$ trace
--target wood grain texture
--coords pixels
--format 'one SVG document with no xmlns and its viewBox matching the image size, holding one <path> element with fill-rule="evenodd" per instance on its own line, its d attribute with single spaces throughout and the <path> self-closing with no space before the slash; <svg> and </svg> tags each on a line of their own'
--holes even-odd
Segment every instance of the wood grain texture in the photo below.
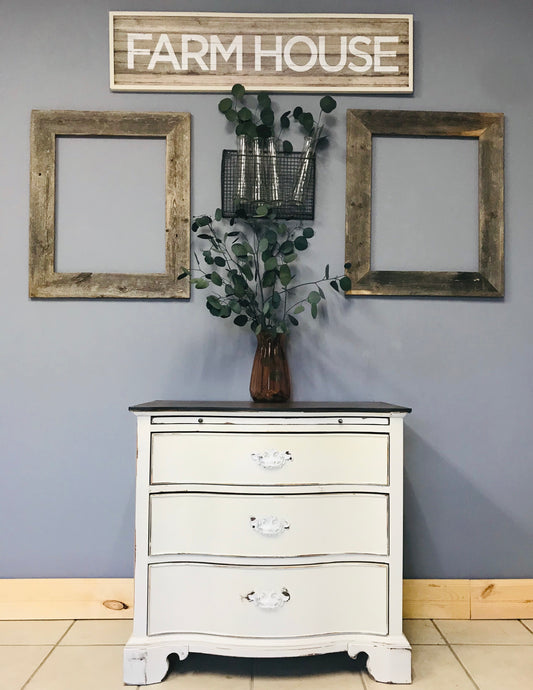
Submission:
<svg viewBox="0 0 533 690">
<path fill-rule="evenodd" d="M 133 579 L 124 578 L 96 579 L 0 579 L 0 620 L 89 619 L 127 619 L 133 617 Z"/>
<path fill-rule="evenodd" d="M 177 281 L 177 275 L 190 264 L 190 115 L 186 113 L 147 113 L 88 111 L 33 111 L 31 121 L 29 284 L 30 297 L 51 298 L 189 298 L 189 280 Z M 55 268 L 56 136 L 165 138 L 166 142 L 166 241 L 165 254 L 166 272 L 153 274 L 80 272 L 76 273 L 56 273 Z"/>
<path fill-rule="evenodd" d="M 449 619 L 470 619 L 470 580 L 463 580 L 445 579 L 441 580 L 419 579 L 413 580 L 404 580 L 403 601 L 403 617 L 409 619 L 426 618 Z"/>
<path fill-rule="evenodd" d="M 381 14 L 285 14 L 155 12 L 111 12 L 109 19 L 110 47 L 110 85 L 112 90 L 157 91 L 229 91 L 235 82 L 243 83 L 249 91 L 259 90 L 301 92 L 323 91 L 330 92 L 413 92 L 413 15 Z M 211 37 L 217 37 L 226 50 L 237 36 L 242 43 L 239 53 L 239 65 L 234 53 L 225 59 L 218 50 L 212 48 Z M 279 61 L 265 54 L 261 59 L 260 70 L 256 64 L 256 36 L 260 41 L 262 50 L 273 50 L 281 46 Z M 383 44 L 384 57 L 375 61 L 375 37 L 395 37 L 397 42 Z M 349 51 L 349 41 L 356 36 L 367 37 L 371 44 L 358 43 L 357 48 L 367 54 L 366 59 Z M 200 58 L 182 58 L 183 36 L 195 36 L 191 50 Z M 162 60 L 152 60 L 162 35 L 166 45 L 161 50 Z M 310 43 L 300 40 L 302 36 L 313 42 L 317 51 L 316 59 L 312 59 Z M 348 67 L 349 62 L 363 68 L 371 60 L 367 71 L 355 71 Z M 128 36 L 136 35 L 130 47 L 137 52 L 128 54 Z M 294 38 L 287 61 L 284 47 Z M 341 37 L 345 37 L 347 48 L 343 51 L 340 46 Z M 381 66 L 397 68 L 394 72 L 381 70 Z M 388 51 L 395 52 L 394 57 L 384 55 Z M 308 64 L 308 68 L 301 71 L 297 67 Z M 322 60 L 318 57 L 320 50 L 322 40 Z M 297 65 L 296 71 L 292 68 L 291 61 Z M 323 61 L 331 68 L 324 68 Z"/>
<path fill-rule="evenodd" d="M 347 110 L 346 253 L 346 261 L 353 265 L 347 272 L 352 280 L 352 290 L 347 294 L 362 295 L 427 296 L 436 297 L 504 297 L 504 173 L 503 164 L 504 116 L 497 113 L 367 110 Z M 373 271 L 371 265 L 372 135 L 411 137 L 461 137 L 478 139 L 479 254 L 478 271 Z"/>
<path fill-rule="evenodd" d="M 471 580 L 471 617 L 478 619 L 514 619 L 518 618 L 529 619 L 533 618 L 533 579 L 499 579 L 497 580 Z"/>
</svg>

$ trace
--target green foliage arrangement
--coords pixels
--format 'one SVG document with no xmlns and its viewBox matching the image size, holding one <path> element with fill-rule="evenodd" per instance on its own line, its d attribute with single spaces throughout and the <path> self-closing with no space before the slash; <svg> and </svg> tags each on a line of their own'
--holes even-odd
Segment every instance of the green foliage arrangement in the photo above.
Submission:
<svg viewBox="0 0 533 690">
<path fill-rule="evenodd" d="M 299 254 L 307 249 L 314 234 L 313 228 L 276 220 L 274 209 L 264 205 L 258 207 L 256 215 L 251 217 L 241 213 L 229 220 L 230 230 L 220 227 L 222 212 L 216 209 L 215 220 L 206 215 L 194 218 L 191 230 L 208 245 L 202 252 L 203 269 L 197 252 L 194 256 L 198 267 L 194 272 L 184 269 L 179 279 L 191 275 L 191 283 L 197 290 L 216 288 L 206 299 L 206 307 L 213 316 L 225 319 L 232 317 L 235 325 L 242 327 L 248 326 L 256 335 L 263 331 L 287 333 L 291 327 L 300 325 L 297 316 L 308 310 L 313 319 L 317 318 L 319 303 L 327 298 L 320 284 L 327 283 L 336 292 L 345 292 L 351 289 L 351 280 L 345 275 L 330 276 L 329 265 L 326 265 L 322 277 L 316 280 L 297 283 L 295 266 Z"/>
<path fill-rule="evenodd" d="M 192 230 L 205 247 L 201 252 L 201 260 L 198 251 L 194 253 L 197 268 L 191 270 L 183 268 L 178 280 L 190 276 L 191 284 L 198 290 L 212 289 L 206 298 L 206 307 L 212 315 L 224 319 L 231 319 L 236 326 L 249 327 L 254 334 L 265 332 L 284 334 L 299 324 L 298 315 L 308 311 L 315 320 L 319 311 L 319 304 L 327 298 L 321 286 L 326 283 L 334 292 L 341 293 L 351 290 L 351 279 L 345 275 L 330 276 L 329 264 L 325 266 L 323 275 L 315 280 L 298 283 L 296 265 L 300 253 L 306 250 L 315 233 L 312 227 L 304 226 L 302 221 L 284 221 L 276 217 L 276 209 L 267 204 L 260 204 L 253 215 L 248 215 L 241 207 L 230 220 L 223 219 L 221 209 L 216 210 L 214 218 L 204 215 L 193 218 Z M 277 128 L 271 100 L 269 94 L 261 93 L 257 96 L 257 107 L 254 113 L 244 103 L 246 92 L 242 85 L 237 84 L 232 87 L 232 96 L 221 100 L 218 107 L 228 120 L 235 123 L 235 134 L 262 138 L 274 137 L 280 143 L 284 131 L 289 129 L 291 110 L 282 114 Z M 337 104 L 329 95 L 320 100 L 320 114 L 318 120 L 298 106 L 292 110 L 292 116 L 301 126 L 305 135 L 324 140 L 320 135 L 322 113 L 331 113 Z M 284 139 L 281 146 L 285 152 L 292 152 L 292 145 Z M 350 264 L 345 264 L 344 269 L 350 268 Z"/>
<path fill-rule="evenodd" d="M 290 116 L 300 124 L 305 135 L 316 137 L 318 146 L 324 145 L 327 140 L 327 136 L 320 136 L 322 128 L 322 115 L 331 113 L 336 107 L 337 103 L 331 96 L 327 95 L 321 98 L 319 118 L 316 120 L 311 112 L 304 111 L 302 107 L 298 106 L 281 114 L 277 123 L 270 95 L 264 91 L 256 95 L 256 107 L 253 111 L 246 105 L 247 93 L 244 86 L 236 83 L 232 88 L 232 97 L 225 97 L 218 103 L 218 108 L 228 121 L 234 123 L 236 136 L 245 135 L 251 139 L 258 137 L 262 139 L 272 137 L 280 144 L 283 151 L 290 154 L 293 150 L 292 142 L 282 138 L 285 131 L 289 129 L 291 122 Z"/>
</svg>

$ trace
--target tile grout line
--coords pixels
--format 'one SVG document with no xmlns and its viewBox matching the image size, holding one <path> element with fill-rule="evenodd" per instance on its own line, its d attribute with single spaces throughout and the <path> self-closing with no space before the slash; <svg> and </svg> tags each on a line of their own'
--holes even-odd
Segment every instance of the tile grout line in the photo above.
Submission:
<svg viewBox="0 0 533 690">
<path fill-rule="evenodd" d="M 20 690 L 24 690 L 36 674 L 42 667 L 59 644 L 64 638 L 74 625 L 77 620 L 72 620 L 71 624 L 67 628 L 64 632 L 52 647 L 37 667 L 21 687 Z"/>
<path fill-rule="evenodd" d="M 524 623 L 522 619 L 518 619 L 519 623 L 524 627 L 533 635 L 533 631 Z"/>
<path fill-rule="evenodd" d="M 432 621 L 444 640 L 446 645 L 461 667 L 466 675 L 472 683 L 476 690 L 481 690 L 477 684 L 461 660 L 451 645 L 442 631 L 438 627 L 434 620 Z"/>
</svg>

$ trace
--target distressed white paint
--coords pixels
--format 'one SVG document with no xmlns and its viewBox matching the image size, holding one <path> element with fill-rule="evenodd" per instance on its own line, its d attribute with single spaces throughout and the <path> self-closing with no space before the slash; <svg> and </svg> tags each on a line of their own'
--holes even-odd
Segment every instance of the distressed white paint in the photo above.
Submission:
<svg viewBox="0 0 533 690">
<path fill-rule="evenodd" d="M 151 496 L 151 530 L 150 555 L 172 554 L 263 556 L 288 556 L 339 554 L 363 554 L 388 555 L 388 496 L 384 494 L 326 494 L 294 495 L 182 494 L 166 493 Z M 254 523 L 270 517 L 270 521 L 261 528 Z"/>
<path fill-rule="evenodd" d="M 292 637 L 321 634 L 349 633 L 356 629 L 361 632 L 385 635 L 387 631 L 387 566 L 382 564 L 350 563 L 321 564 L 308 566 L 227 566 L 190 563 L 155 564 L 149 567 L 150 592 L 149 599 L 148 634 L 177 633 L 204 633 L 242 637 Z M 284 589 L 288 591 L 291 599 L 274 611 L 265 611 L 246 598 L 251 593 L 280 595 Z"/>
<path fill-rule="evenodd" d="M 244 412 L 217 425 L 203 410 L 181 416 L 171 409 L 158 411 L 157 417 L 138 411 L 138 444 L 134 631 L 124 650 L 124 682 L 141 685 L 160 682 L 168 668 L 168 655 L 175 652 L 183 660 L 190 651 L 235 656 L 262 657 L 294 656 L 343 651 L 354 657 L 361 651 L 369 654 L 368 669 L 377 681 L 403 683 L 410 682 L 410 647 L 402 632 L 402 518 L 403 462 L 402 414 L 379 415 L 389 426 L 365 424 L 363 415 L 343 414 L 344 433 L 331 423 L 331 415 L 309 414 L 299 413 L 294 422 L 273 420 L 261 413 Z M 289 450 L 293 460 L 273 469 L 260 467 L 250 456 L 261 449 Z M 165 416 L 172 422 L 162 431 Z"/>
<path fill-rule="evenodd" d="M 222 483 L 239 485 L 272 484 L 367 484 L 384 485 L 388 483 L 388 434 L 331 433 L 317 435 L 305 434 L 305 428 L 299 427 L 299 433 L 279 434 L 250 432 L 247 428 L 241 431 L 238 424 L 205 433 L 205 423 L 194 433 L 154 433 L 152 437 L 152 482 L 157 483 Z M 261 467 L 254 458 L 259 454 L 272 455 L 275 451 L 291 453 L 292 461 L 281 464 L 276 470 Z"/>
</svg>

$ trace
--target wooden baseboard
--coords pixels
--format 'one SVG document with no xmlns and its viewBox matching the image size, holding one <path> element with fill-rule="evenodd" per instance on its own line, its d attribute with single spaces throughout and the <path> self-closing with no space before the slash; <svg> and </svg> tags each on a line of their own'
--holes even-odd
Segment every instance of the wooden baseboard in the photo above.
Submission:
<svg viewBox="0 0 533 690">
<path fill-rule="evenodd" d="M 0 620 L 89 619 L 127 619 L 133 617 L 133 579 L 108 578 L 110 579 L 0 579 Z M 404 618 L 467 619 L 533 619 L 533 579 L 474 580 L 458 579 L 404 579 Z"/>
<path fill-rule="evenodd" d="M 133 579 L 83 579 L 0 579 L 0 620 L 86 619 L 122 619 L 133 618 Z"/>
</svg>

